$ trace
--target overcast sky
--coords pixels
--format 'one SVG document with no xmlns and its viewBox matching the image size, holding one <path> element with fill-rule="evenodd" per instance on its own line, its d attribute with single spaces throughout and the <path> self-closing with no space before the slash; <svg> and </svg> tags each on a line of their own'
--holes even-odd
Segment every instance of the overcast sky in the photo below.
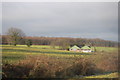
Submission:
<svg viewBox="0 0 120 80">
<path fill-rule="evenodd" d="M 99 38 L 107 40 L 117 41 L 118 37 L 118 3 L 112 2 L 106 2 L 102 3 L 98 2 L 84 2 L 86 3 L 80 2 L 37 2 L 22 2 L 24 3 L 16 2 L 18 3 L 12 2 L 5 2 L 3 3 L 2 4 L 2 30 L 3 32 L 1 33 L 5 34 L 10 27 L 14 27 L 19 28 L 23 30 L 27 36 L 37 36 L 56 37 L 66 37 L 85 38 Z"/>
</svg>

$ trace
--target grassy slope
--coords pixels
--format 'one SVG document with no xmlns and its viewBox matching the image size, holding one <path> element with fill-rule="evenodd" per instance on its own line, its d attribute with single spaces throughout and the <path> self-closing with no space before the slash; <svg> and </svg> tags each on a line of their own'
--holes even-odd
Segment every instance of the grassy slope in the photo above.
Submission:
<svg viewBox="0 0 120 80">
<path fill-rule="evenodd" d="M 92 59 L 90 58 L 94 59 L 94 62 L 97 63 L 101 60 L 109 56 L 109 55 L 114 56 L 114 54 L 116 58 L 117 55 L 115 54 L 109 53 L 112 52 L 117 51 L 117 48 L 101 47 L 96 47 L 97 51 L 97 53 L 87 53 L 73 52 L 61 50 L 57 50 L 58 47 L 55 48 L 57 49 L 53 49 L 49 46 L 45 46 L 41 45 L 43 46 L 34 45 L 31 47 L 26 47 L 25 45 L 21 45 L 15 46 L 17 47 L 7 45 L 3 45 L 2 48 L 3 52 L 2 50 L 2 54 L 3 62 L 11 63 L 17 61 L 24 59 L 26 59 L 26 57 L 31 56 L 42 55 L 51 56 L 63 58 L 70 58 L 74 57 L 74 58 L 78 57 L 82 57 L 90 59 Z M 118 73 L 112 73 L 103 75 L 95 76 L 89 76 L 84 78 L 102 78 L 111 77 L 109 78 L 113 77 L 116 77 L 116 74 Z M 107 53 L 104 55 L 100 53 L 102 53 Z M 96 54 L 99 53 L 101 54 Z M 77 55 L 74 55 L 75 54 Z"/>
<path fill-rule="evenodd" d="M 115 73 L 111 73 L 102 75 L 91 76 L 87 76 L 84 78 L 118 78 L 118 73 L 116 71 Z"/>
</svg>

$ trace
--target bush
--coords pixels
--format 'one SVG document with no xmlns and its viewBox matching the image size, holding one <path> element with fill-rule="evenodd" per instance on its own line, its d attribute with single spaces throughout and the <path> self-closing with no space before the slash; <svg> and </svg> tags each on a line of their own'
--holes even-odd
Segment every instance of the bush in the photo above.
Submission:
<svg viewBox="0 0 120 80">
<path fill-rule="evenodd" d="M 26 44 L 29 48 L 32 44 L 32 40 L 28 39 L 27 41 L 26 39 Z"/>
<path fill-rule="evenodd" d="M 18 78 L 22 78 L 23 76 L 23 78 L 28 76 L 29 75 L 29 71 L 30 71 L 32 67 L 30 65 L 26 66 L 24 65 L 15 65 L 9 64 L 5 64 L 3 67 L 3 72 L 5 76 L 2 77 L 6 77 L 13 78 L 15 77 Z"/>
<path fill-rule="evenodd" d="M 74 77 L 74 76 L 88 76 L 88 75 L 94 75 L 97 70 L 96 69 L 95 65 L 91 63 L 91 61 L 88 61 L 87 59 L 78 59 L 77 61 L 75 61 L 75 63 L 74 63 L 69 67 L 67 69 L 64 69 L 61 72 L 59 72 L 59 75 L 57 76 L 62 75 L 62 77 Z M 60 74 L 60 73 L 62 73 Z M 57 73 L 58 73 L 58 72 Z"/>
<path fill-rule="evenodd" d="M 81 76 L 81 75 L 83 76 L 92 75 L 94 74 L 96 70 L 95 69 L 95 65 L 91 63 L 92 62 L 86 59 L 84 59 L 78 58 L 80 59 L 75 59 L 71 61 L 63 59 L 59 60 L 61 59 L 56 58 L 43 56 L 38 56 L 40 57 L 35 58 L 37 57 L 33 57 L 26 59 L 28 60 L 23 60 L 18 63 L 14 64 L 4 64 L 3 67 L 3 71 L 5 75 L 8 75 L 3 77 L 15 77 L 19 78 L 20 77 L 37 78 L 66 78 L 64 77 L 71 78 L 77 76 Z"/>
<path fill-rule="evenodd" d="M 5 77 L 10 78 L 23 78 L 21 77 L 25 78 L 23 77 L 28 77 L 29 75 L 30 70 L 32 70 L 34 66 L 34 61 L 30 59 L 26 59 L 28 60 L 24 60 L 14 64 L 7 64 L 9 63 L 3 64 L 2 69 L 3 74 L 3 78 L 7 78 Z"/>
</svg>

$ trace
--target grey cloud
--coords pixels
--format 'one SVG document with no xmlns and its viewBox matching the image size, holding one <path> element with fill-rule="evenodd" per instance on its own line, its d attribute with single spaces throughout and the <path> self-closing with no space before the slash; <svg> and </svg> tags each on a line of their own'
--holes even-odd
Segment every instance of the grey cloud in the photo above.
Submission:
<svg viewBox="0 0 120 80">
<path fill-rule="evenodd" d="M 32 36 L 53 36 L 53 37 L 57 36 L 76 37 L 82 37 L 91 38 L 89 37 L 95 38 L 99 38 L 111 40 L 115 40 L 113 39 L 114 37 L 116 41 L 118 39 L 116 38 L 115 38 L 118 32 L 117 29 L 118 28 L 117 24 L 118 10 L 117 11 L 118 6 L 117 3 L 96 3 L 92 2 L 82 3 L 64 3 L 56 3 L 52 2 L 54 3 L 3 3 L 3 33 L 7 31 L 8 28 L 13 27 L 17 27 L 22 29 L 27 35 Z M 107 37 L 111 35 L 113 36 L 109 37 Z M 101 34 L 104 33 L 105 35 Z"/>
<path fill-rule="evenodd" d="M 0 34 L 2 34 L 2 3 L 0 3 Z"/>
</svg>

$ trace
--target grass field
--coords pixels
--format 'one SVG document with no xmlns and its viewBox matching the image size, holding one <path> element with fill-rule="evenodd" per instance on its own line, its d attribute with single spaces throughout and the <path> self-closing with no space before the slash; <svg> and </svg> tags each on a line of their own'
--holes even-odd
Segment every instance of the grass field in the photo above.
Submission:
<svg viewBox="0 0 120 80">
<path fill-rule="evenodd" d="M 15 46 L 7 45 L 2 45 L 2 57 L 3 65 L 6 64 L 17 64 L 22 61 L 25 62 L 31 57 L 30 61 L 31 60 L 37 60 L 35 59 L 39 58 L 39 61 L 43 61 L 42 60 L 49 63 L 54 64 L 54 60 L 56 61 L 55 63 L 59 62 L 58 64 L 62 67 L 64 68 L 62 64 L 65 62 L 68 68 L 68 65 L 72 65 L 71 64 L 76 62 L 77 61 L 76 59 L 82 58 L 92 61 L 92 63 L 96 65 L 97 69 L 99 69 L 99 72 L 95 73 L 96 75 L 97 73 L 101 74 L 100 78 L 106 78 L 115 77 L 116 79 L 117 75 L 116 76 L 117 72 L 117 61 L 116 63 L 118 55 L 117 48 L 109 47 L 96 47 L 97 52 L 93 53 L 88 53 L 72 52 L 63 50 L 59 50 L 59 47 L 55 47 L 55 49 L 51 48 L 51 46 L 43 45 L 34 45 L 30 47 L 28 47 L 25 45 L 19 45 Z M 99 78 L 100 77 L 93 75 L 95 76 L 87 77 L 84 78 L 97 78 L 95 77 Z M 105 73 L 106 73 L 109 72 L 110 74 L 110 76 L 107 75 L 109 74 L 101 75 Z M 44 55 L 44 58 L 47 58 L 45 59 L 43 59 L 43 58 Z M 52 66 L 51 68 L 53 68 Z"/>
<path fill-rule="evenodd" d="M 118 78 L 118 73 L 116 72 L 114 73 L 109 73 L 101 75 L 90 76 L 84 77 L 87 78 L 107 78 L 105 77 L 110 78 Z"/>
<path fill-rule="evenodd" d="M 65 51 L 63 50 L 51 49 L 50 46 L 42 46 L 34 45 L 31 47 L 26 47 L 25 45 L 21 45 L 14 47 L 16 46 L 3 45 L 2 47 L 3 51 L 2 49 L 3 57 L 3 61 L 5 61 L 9 60 L 9 62 L 15 61 L 18 60 L 25 59 L 27 56 L 32 55 L 32 56 L 37 55 L 42 55 L 40 54 L 44 55 L 42 54 L 50 56 L 63 57 L 68 57 L 81 56 L 82 57 L 86 55 L 93 55 L 89 53 L 88 54 L 76 52 Z"/>
</svg>

